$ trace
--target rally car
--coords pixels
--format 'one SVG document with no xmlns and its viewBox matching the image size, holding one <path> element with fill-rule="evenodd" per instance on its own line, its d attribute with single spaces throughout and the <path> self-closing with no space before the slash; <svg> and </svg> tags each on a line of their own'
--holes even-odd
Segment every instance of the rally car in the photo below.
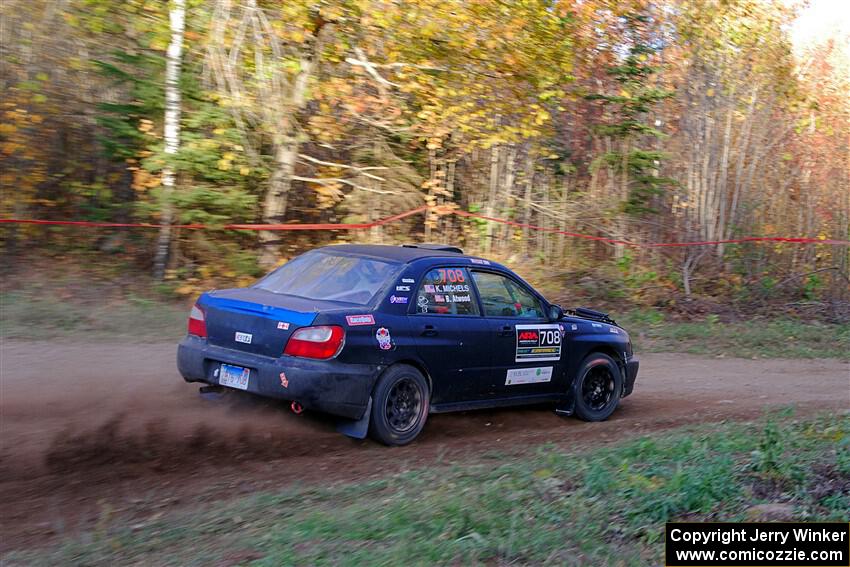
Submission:
<svg viewBox="0 0 850 567">
<path fill-rule="evenodd" d="M 337 245 L 315 249 L 289 261 L 249 287 L 204 292 L 190 311 L 187 335 L 178 346 L 177 363 L 185 381 L 206 383 L 205 389 L 232 388 L 291 402 L 293 410 L 312 409 L 341 417 L 341 431 L 355 437 L 370 436 L 388 445 L 403 445 L 418 437 L 430 413 L 552 402 L 558 413 L 594 422 L 609 418 L 621 399 L 632 392 L 639 364 L 626 331 L 602 312 L 580 308 L 566 312 L 550 302 L 509 269 L 493 261 L 467 255 L 453 246 L 419 244 L 398 246 L 372 245 Z"/>
</svg>

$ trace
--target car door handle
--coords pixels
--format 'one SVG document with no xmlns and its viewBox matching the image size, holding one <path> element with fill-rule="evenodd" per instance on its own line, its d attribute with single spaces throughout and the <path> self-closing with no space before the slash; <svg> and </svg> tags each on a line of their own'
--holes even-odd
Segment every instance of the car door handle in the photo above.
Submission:
<svg viewBox="0 0 850 567">
<path fill-rule="evenodd" d="M 432 325 L 425 325 L 423 328 L 421 335 L 424 336 L 436 336 L 438 333 L 436 328 Z"/>
<path fill-rule="evenodd" d="M 498 336 L 509 336 L 513 335 L 514 331 L 513 326 L 508 325 L 504 325 L 506 326 L 501 327 L 498 332 Z"/>
</svg>

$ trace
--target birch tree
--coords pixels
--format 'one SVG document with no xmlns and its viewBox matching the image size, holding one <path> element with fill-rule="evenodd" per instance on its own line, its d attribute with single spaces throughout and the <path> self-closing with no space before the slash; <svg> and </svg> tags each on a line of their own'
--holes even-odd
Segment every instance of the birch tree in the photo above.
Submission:
<svg viewBox="0 0 850 567">
<path fill-rule="evenodd" d="M 179 151 L 181 110 L 180 75 L 185 23 L 185 0 L 172 0 L 169 11 L 170 39 L 166 54 L 164 138 L 166 158 L 173 157 Z M 167 163 L 162 173 L 162 178 L 160 230 L 157 241 L 157 248 L 154 263 L 154 277 L 160 280 L 164 277 L 171 239 L 173 215 L 172 195 L 174 191 L 176 175 L 172 164 Z"/>
</svg>

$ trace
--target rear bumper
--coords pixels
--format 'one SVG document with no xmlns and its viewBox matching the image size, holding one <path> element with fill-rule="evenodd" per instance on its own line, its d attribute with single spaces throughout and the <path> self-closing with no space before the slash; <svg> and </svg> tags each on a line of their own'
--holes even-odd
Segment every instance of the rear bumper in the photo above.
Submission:
<svg viewBox="0 0 850 567">
<path fill-rule="evenodd" d="M 178 344 L 177 357 L 178 370 L 187 382 L 202 382 L 218 386 L 218 373 L 221 362 L 251 369 L 247 391 L 262 396 L 299 402 L 304 408 L 316 410 L 352 419 L 360 419 L 365 411 L 371 392 L 378 375 L 383 368 L 375 365 L 347 364 L 332 360 L 313 360 L 284 356 L 273 358 L 210 345 L 205 340 L 189 335 Z M 285 374 L 286 381 L 282 379 L 281 373 Z"/>
<path fill-rule="evenodd" d="M 630 395 L 633 390 L 639 368 L 639 359 L 635 356 L 633 356 L 625 361 L 625 373 L 622 397 Z"/>
</svg>

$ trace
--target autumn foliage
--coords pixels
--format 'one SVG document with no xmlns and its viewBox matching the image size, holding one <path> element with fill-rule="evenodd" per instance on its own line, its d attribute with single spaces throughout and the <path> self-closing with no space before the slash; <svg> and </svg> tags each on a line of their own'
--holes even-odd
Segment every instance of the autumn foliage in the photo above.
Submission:
<svg viewBox="0 0 850 567">
<path fill-rule="evenodd" d="M 215 276 L 242 282 L 308 246 L 343 240 L 394 242 L 424 240 L 457 242 L 467 249 L 557 270 L 600 269 L 680 294 L 781 293 L 802 300 L 848 300 L 849 267 L 847 246 L 770 244 L 712 245 L 658 251 L 577 240 L 560 234 L 441 213 L 456 209 L 543 227 L 635 242 L 712 241 L 747 236 L 798 236 L 850 240 L 850 41 L 846 32 L 795 48 L 788 37 L 798 7 L 784 0 L 520 0 L 409 0 L 285 1 L 9 0 L 0 7 L 0 180 L 2 217 L 183 223 L 367 222 L 428 204 L 429 213 L 363 232 L 171 231 L 165 237 L 166 278 L 181 281 Z M 150 269 L 156 253 L 156 231 L 86 231 L 6 225 L 0 234 L 11 257 L 39 249 L 92 249 L 128 255 L 139 268 Z M 186 9 L 179 66 L 179 147 L 165 151 L 166 70 L 177 5 Z M 174 190 L 162 180 L 174 172 Z"/>
</svg>

